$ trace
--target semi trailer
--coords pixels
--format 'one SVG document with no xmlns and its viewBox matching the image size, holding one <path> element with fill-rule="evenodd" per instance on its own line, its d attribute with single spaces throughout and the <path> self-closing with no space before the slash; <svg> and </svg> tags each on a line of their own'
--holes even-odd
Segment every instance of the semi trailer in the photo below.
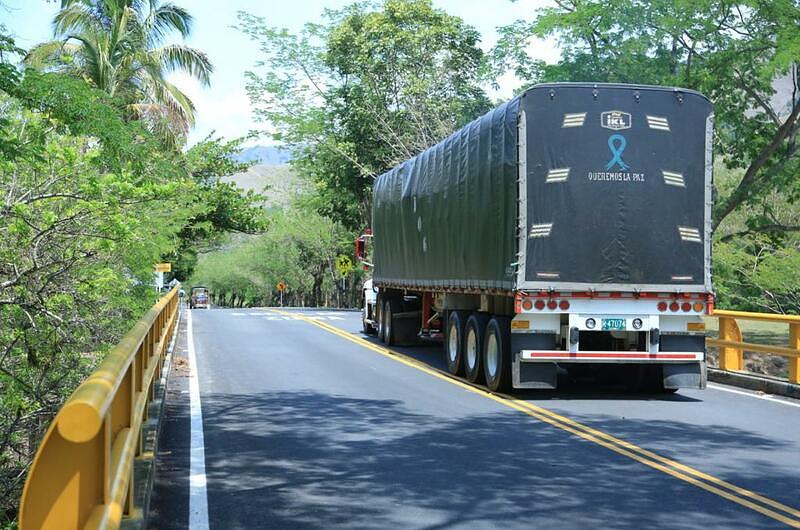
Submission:
<svg viewBox="0 0 800 530">
<path fill-rule="evenodd" d="M 682 388 L 706 387 L 704 315 L 713 311 L 711 264 L 712 149 L 713 111 L 710 102 L 698 92 L 679 88 L 614 84 L 539 84 L 460 129 L 446 139 L 381 175 L 375 182 L 371 229 L 356 241 L 358 258 L 365 262 L 370 242 L 372 278 L 365 286 L 363 317 L 365 331 L 374 331 L 385 344 L 441 338 L 448 371 L 496 391 L 512 388 L 556 388 L 560 377 L 606 372 L 636 388 L 667 392 Z"/>
</svg>

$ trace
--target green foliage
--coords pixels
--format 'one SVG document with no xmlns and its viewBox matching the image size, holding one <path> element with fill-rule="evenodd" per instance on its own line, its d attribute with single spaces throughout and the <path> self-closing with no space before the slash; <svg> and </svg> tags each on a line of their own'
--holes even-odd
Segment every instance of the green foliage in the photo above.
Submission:
<svg viewBox="0 0 800 530">
<path fill-rule="evenodd" d="M 42 430 L 61 402 L 77 384 L 102 353 L 154 299 L 150 286 L 153 263 L 174 246 L 170 237 L 184 224 L 189 208 L 179 200 L 180 181 L 153 172 L 175 161 L 152 154 L 147 161 L 125 159 L 117 149 L 110 160 L 90 119 L 83 120 L 81 110 L 97 111 L 100 99 L 81 90 L 70 91 L 69 83 L 59 86 L 67 100 L 68 112 L 53 112 L 64 117 L 64 121 L 7 96 L 0 96 L 3 119 L 2 134 L 14 148 L 0 154 L 0 186 L 4 199 L 0 215 L 0 353 L 0 522 L 12 516 L 26 467 Z M 117 120 L 117 130 L 124 135 L 138 134 L 140 127 Z M 113 108 L 105 108 L 103 124 L 114 117 Z M 79 128 L 84 135 L 70 133 Z"/>
<path fill-rule="evenodd" d="M 259 64 L 265 71 L 248 73 L 248 91 L 257 116 L 277 129 L 274 138 L 295 147 L 295 168 L 317 185 L 316 209 L 356 231 L 369 223 L 372 181 L 380 173 L 423 150 L 488 109 L 489 103 L 480 86 L 480 68 L 483 58 L 478 33 L 458 18 L 432 7 L 430 0 L 387 0 L 376 7 L 357 2 L 339 11 L 326 11 L 324 24 L 308 24 L 297 34 L 267 26 L 263 19 L 240 12 L 240 29 L 260 44 L 264 58 Z"/>
<path fill-rule="evenodd" d="M 190 35 L 193 19 L 186 10 L 171 3 L 160 5 L 159 1 L 142 2 L 130 0 L 62 0 L 61 9 L 53 20 L 57 40 L 40 44 L 32 49 L 24 59 L 29 65 L 82 78 L 98 89 L 112 97 L 117 105 L 125 110 L 127 117 L 139 119 L 173 147 L 181 143 L 194 121 L 195 108 L 189 98 L 166 78 L 168 73 L 181 70 L 208 86 L 213 68 L 207 56 L 201 51 L 182 44 L 164 43 L 172 34 L 177 33 L 184 38 Z"/>
<path fill-rule="evenodd" d="M 241 138 L 230 141 L 226 141 L 221 138 L 215 137 L 212 132 L 203 140 L 196 144 L 186 152 L 186 158 L 188 169 L 195 181 L 201 184 L 213 184 L 221 176 L 234 174 L 247 170 L 250 164 L 236 161 L 235 155 L 239 153 L 245 139 Z"/>
<path fill-rule="evenodd" d="M 193 214 L 178 234 L 180 242 L 176 251 L 164 258 L 173 263 L 173 276 L 181 280 L 188 278 L 196 265 L 198 252 L 219 243 L 220 237 L 230 232 L 250 234 L 262 231 L 266 225 L 263 211 L 258 205 L 264 198 L 251 190 L 246 192 L 229 182 L 222 182 L 219 177 L 247 170 L 248 164 L 236 162 L 234 157 L 240 150 L 243 138 L 227 142 L 210 136 L 188 150 L 186 154 L 187 168 L 194 183 L 192 196 Z"/>
<path fill-rule="evenodd" d="M 772 190 L 759 204 L 741 208 L 731 214 L 724 225 L 716 232 L 713 250 L 714 275 L 719 307 L 795 314 L 800 313 L 800 236 L 800 210 L 779 190 Z M 714 177 L 718 187 L 724 192 L 734 187 L 741 177 L 741 170 L 729 170 L 719 167 Z"/>
<path fill-rule="evenodd" d="M 314 212 L 298 208 L 275 211 L 269 218 L 269 228 L 262 234 L 249 237 L 230 247 L 202 256 L 189 284 L 209 286 L 215 303 L 235 307 L 262 305 L 277 305 L 280 296 L 275 286 L 282 280 L 290 287 L 284 297 L 284 304 L 321 306 L 329 301 L 338 305 L 352 303 L 352 292 L 343 292 L 340 287 L 342 278 L 335 265 L 339 255 L 351 253 L 353 236 L 339 224 Z M 351 290 L 356 282 L 349 283 Z"/>
<path fill-rule="evenodd" d="M 209 139 L 185 155 L 164 145 L 163 139 L 151 133 L 149 123 L 131 119 L 125 109 L 125 100 L 90 86 L 84 80 L 57 72 L 20 71 L 8 62 L 21 53 L 4 35 L 0 40 L 0 190 L 0 343 L 0 527 L 12 525 L 26 470 L 45 428 L 66 398 L 103 355 L 154 302 L 152 265 L 177 252 L 225 230 L 252 230 L 259 225 L 259 211 L 251 206 L 255 198 L 218 182 L 217 172 L 242 167 L 227 159 L 238 149 L 238 143 Z M 187 231 L 193 233 L 190 241 L 180 236 Z M 205 232 L 196 228 L 209 225 Z"/>
</svg>

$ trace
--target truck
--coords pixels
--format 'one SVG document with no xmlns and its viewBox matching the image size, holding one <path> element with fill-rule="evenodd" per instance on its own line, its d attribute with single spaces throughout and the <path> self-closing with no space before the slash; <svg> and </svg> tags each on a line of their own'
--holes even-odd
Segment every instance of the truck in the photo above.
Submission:
<svg viewBox="0 0 800 530">
<path fill-rule="evenodd" d="M 470 123 L 437 144 L 379 176 L 374 185 L 371 229 L 356 240 L 356 256 L 373 270 L 365 292 L 362 318 L 365 332 L 374 331 L 386 345 L 441 339 L 448 372 L 493 390 L 557 388 L 560 375 L 578 378 L 604 372 L 637 390 L 672 392 L 680 388 L 706 388 L 704 315 L 713 311 L 711 240 L 713 107 L 701 93 L 681 88 L 621 84 L 541 83 Z M 367 246 L 372 246 L 372 263 L 367 263 Z"/>
</svg>

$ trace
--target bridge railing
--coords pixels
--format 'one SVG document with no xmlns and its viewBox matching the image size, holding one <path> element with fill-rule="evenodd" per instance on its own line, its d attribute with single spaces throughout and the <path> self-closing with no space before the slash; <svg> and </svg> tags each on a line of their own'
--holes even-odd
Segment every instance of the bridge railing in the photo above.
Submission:
<svg viewBox="0 0 800 530">
<path fill-rule="evenodd" d="M 788 379 L 790 383 L 800 384 L 800 316 L 791 315 L 769 314 L 722 310 L 715 310 L 711 316 L 718 319 L 719 327 L 719 333 L 718 338 L 706 338 L 706 344 L 719 348 L 719 369 L 730 371 L 745 371 L 744 351 L 782 356 L 788 358 Z M 739 321 L 755 321 L 768 322 L 788 325 L 789 335 L 789 344 L 785 346 L 744 342 Z"/>
<path fill-rule="evenodd" d="M 124 516 L 135 514 L 139 507 L 135 507 L 133 472 L 135 458 L 141 455 L 143 445 L 142 426 L 147 419 L 148 405 L 153 399 L 156 374 L 160 374 L 168 344 L 175 330 L 179 307 L 178 285 L 155 304 L 122 340 L 108 353 L 99 366 L 76 390 L 60 410 L 43 438 L 29 472 L 20 503 L 19 530 L 48 529 L 103 529 L 118 528 Z"/>
</svg>

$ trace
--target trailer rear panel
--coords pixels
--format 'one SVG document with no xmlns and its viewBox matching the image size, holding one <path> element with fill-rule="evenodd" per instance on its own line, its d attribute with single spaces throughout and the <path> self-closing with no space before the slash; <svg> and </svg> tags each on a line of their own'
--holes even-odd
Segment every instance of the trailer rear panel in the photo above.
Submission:
<svg viewBox="0 0 800 530">
<path fill-rule="evenodd" d="M 525 147 L 521 152 L 525 176 L 520 182 L 520 196 L 524 198 L 520 228 L 520 246 L 525 248 L 518 287 L 531 289 L 686 290 L 710 290 L 711 122 L 712 106 L 704 96 L 691 91 L 654 87 L 555 84 L 540 85 L 524 93 L 521 102 L 525 130 Z"/>
</svg>

